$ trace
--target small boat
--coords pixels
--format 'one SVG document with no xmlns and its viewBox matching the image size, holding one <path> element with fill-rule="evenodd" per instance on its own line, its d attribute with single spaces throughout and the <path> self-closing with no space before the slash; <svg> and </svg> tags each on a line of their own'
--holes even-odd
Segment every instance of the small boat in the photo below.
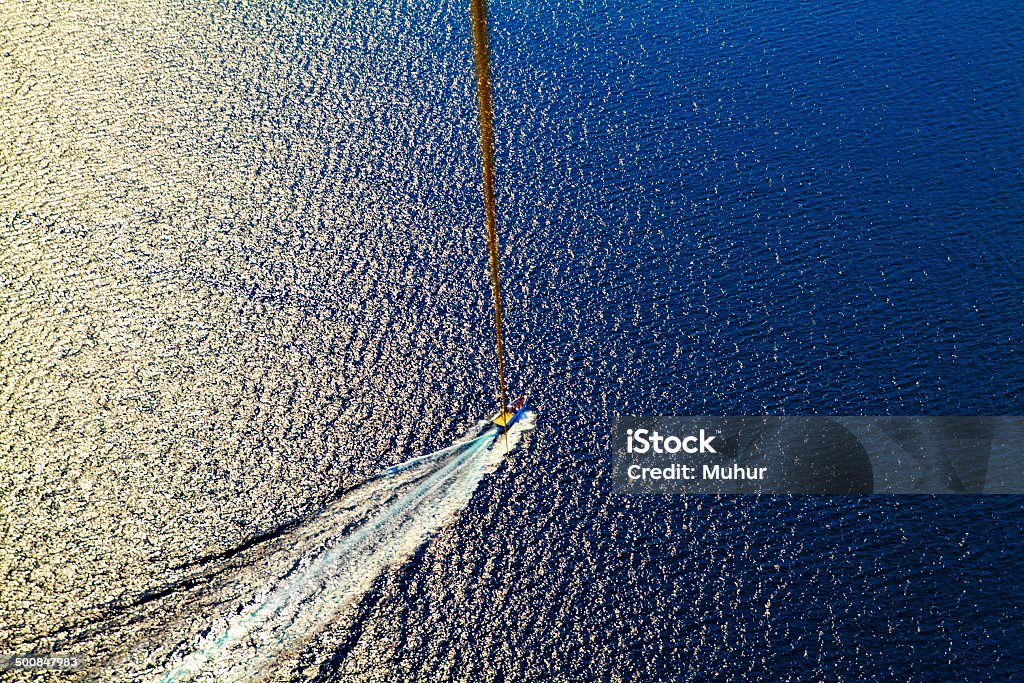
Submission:
<svg viewBox="0 0 1024 683">
<path fill-rule="evenodd" d="M 525 407 L 526 395 L 522 394 L 509 406 L 503 411 L 494 415 L 490 418 L 491 422 L 498 427 L 498 434 L 502 434 L 512 427 L 517 420 L 523 415 L 526 409 Z"/>
</svg>

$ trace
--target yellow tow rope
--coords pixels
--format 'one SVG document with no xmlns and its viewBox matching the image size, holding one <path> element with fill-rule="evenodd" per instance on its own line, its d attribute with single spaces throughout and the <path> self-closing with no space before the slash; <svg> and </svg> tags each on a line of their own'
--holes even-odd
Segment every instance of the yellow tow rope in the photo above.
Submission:
<svg viewBox="0 0 1024 683">
<path fill-rule="evenodd" d="M 508 405 L 506 396 L 502 317 L 502 303 L 499 266 L 498 238 L 496 224 L 494 144 L 493 135 L 493 117 L 489 68 L 488 32 L 485 0 L 470 0 L 470 10 L 472 18 L 478 91 L 478 102 L 482 153 L 485 214 L 495 315 L 499 386 L 501 402 L 499 416 L 503 415 Z"/>
</svg>

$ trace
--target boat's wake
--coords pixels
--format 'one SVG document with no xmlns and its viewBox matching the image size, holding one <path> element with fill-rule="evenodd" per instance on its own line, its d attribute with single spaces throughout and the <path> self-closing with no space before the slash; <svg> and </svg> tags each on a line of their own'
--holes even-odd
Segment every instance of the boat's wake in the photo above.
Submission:
<svg viewBox="0 0 1024 683">
<path fill-rule="evenodd" d="M 359 599 L 386 568 L 404 563 L 429 537 L 451 521 L 467 504 L 483 476 L 493 470 L 534 421 L 530 412 L 506 436 L 495 438 L 492 432 L 392 467 L 337 499 L 319 515 L 283 533 L 257 555 L 255 565 L 210 589 L 223 593 L 222 599 L 209 595 L 203 602 L 229 612 L 212 620 L 197 618 L 191 622 L 202 631 L 156 655 L 164 663 L 150 670 L 150 679 L 162 681 L 224 681 L 257 680 L 287 664 L 310 638 L 332 622 L 339 612 Z"/>
</svg>

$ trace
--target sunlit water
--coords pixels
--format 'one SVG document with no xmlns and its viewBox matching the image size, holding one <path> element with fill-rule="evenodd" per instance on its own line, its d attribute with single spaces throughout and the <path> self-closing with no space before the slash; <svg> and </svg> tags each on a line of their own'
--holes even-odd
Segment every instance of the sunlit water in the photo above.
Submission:
<svg viewBox="0 0 1024 683">
<path fill-rule="evenodd" d="M 394 563 L 371 562 L 351 601 L 246 630 L 243 639 L 288 624 L 286 646 L 266 648 L 260 671 L 287 679 L 294 671 L 328 680 L 693 680 L 744 675 L 773 679 L 1007 679 L 1024 667 L 1022 513 L 1017 499 L 630 499 L 611 495 L 606 439 L 614 414 L 1021 413 L 1024 382 L 1021 276 L 1024 179 L 1024 11 L 1018 3 L 766 3 L 492 3 L 499 194 L 511 381 L 537 404 L 537 428 L 439 524 L 412 538 Z M 171 673 L 232 627 L 256 594 L 281 597 L 282 539 L 311 538 L 307 563 L 354 532 L 324 523 L 347 494 L 390 465 L 449 446 L 494 408 L 493 341 L 482 220 L 468 15 L 462 3 L 139 2 L 0 0 L 0 651 L 75 651 L 87 664 L 79 679 Z M 325 591 L 344 588 L 323 573 Z"/>
</svg>

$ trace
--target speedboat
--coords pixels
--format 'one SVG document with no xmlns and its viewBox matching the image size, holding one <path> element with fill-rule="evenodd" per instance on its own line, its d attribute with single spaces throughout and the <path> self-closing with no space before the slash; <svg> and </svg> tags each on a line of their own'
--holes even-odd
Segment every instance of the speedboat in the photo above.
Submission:
<svg viewBox="0 0 1024 683">
<path fill-rule="evenodd" d="M 494 415 L 490 418 L 491 423 L 498 427 L 498 434 L 501 434 L 509 430 L 517 420 L 521 418 L 526 409 L 525 406 L 526 397 L 523 393 L 509 406 L 504 410 Z"/>
</svg>

